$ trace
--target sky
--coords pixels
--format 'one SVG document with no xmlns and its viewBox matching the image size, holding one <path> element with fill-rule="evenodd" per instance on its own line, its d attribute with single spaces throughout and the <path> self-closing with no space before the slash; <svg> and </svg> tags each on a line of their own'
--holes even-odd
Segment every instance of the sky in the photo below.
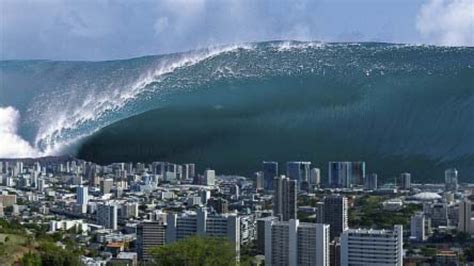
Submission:
<svg viewBox="0 0 474 266">
<path fill-rule="evenodd" d="M 0 0 L 0 59 L 105 60 L 118 59 L 183 51 L 218 45 L 269 40 L 292 40 L 334 42 L 376 41 L 383 42 L 456 46 L 474 46 L 474 0 L 154 0 L 138 0 L 134 1 L 120 0 Z"/>
</svg>

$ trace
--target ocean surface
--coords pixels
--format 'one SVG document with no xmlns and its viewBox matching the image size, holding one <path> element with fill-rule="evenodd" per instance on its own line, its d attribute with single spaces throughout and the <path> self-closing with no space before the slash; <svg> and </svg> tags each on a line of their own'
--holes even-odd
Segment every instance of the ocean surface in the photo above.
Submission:
<svg viewBox="0 0 474 266">
<path fill-rule="evenodd" d="M 446 168 L 457 167 L 463 181 L 474 181 L 474 47 L 444 47 L 373 43 L 332 43 L 276 41 L 217 47 L 181 53 L 102 62 L 60 61 L 0 61 L 0 129 L 0 138 L 6 134 L 0 152 L 10 149 L 6 156 L 19 157 L 69 154 L 98 163 L 122 161 L 170 161 L 180 163 L 195 162 L 200 170 L 210 166 L 220 173 L 250 175 L 261 168 L 261 160 L 271 160 L 283 162 L 293 160 L 309 160 L 326 174 L 328 160 L 365 160 L 368 172 L 376 172 L 387 181 L 402 172 L 411 172 L 415 181 L 441 181 Z"/>
</svg>

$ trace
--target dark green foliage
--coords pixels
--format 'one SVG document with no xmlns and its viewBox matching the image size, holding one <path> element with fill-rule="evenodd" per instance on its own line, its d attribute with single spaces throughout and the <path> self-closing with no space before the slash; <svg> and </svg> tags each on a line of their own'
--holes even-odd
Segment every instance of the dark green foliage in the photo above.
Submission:
<svg viewBox="0 0 474 266">
<path fill-rule="evenodd" d="M 39 248 L 39 252 L 41 259 L 41 265 L 56 266 L 71 266 L 80 265 L 80 260 L 78 254 L 74 253 L 67 249 L 63 249 L 57 246 L 51 242 L 42 242 Z"/>
<path fill-rule="evenodd" d="M 236 255 L 235 246 L 230 242 L 224 239 L 213 237 L 193 236 L 171 244 L 158 247 L 152 251 L 155 261 L 155 265 L 166 266 L 175 266 L 173 265 L 188 266 L 215 265 L 217 266 L 234 265 L 236 264 Z"/>
<path fill-rule="evenodd" d="M 400 211 L 388 211 L 383 209 L 381 205 L 384 200 L 389 198 L 378 196 L 362 196 L 361 198 L 357 199 L 355 205 L 356 209 L 349 209 L 349 225 L 352 227 L 379 228 L 390 228 L 397 224 L 405 226 L 409 225 L 410 218 L 415 212 L 420 210 L 422 206 L 411 204 L 405 205 Z"/>
<path fill-rule="evenodd" d="M 41 259 L 40 255 L 36 253 L 28 252 L 28 253 L 24 255 L 20 261 L 20 265 L 25 266 L 38 266 L 42 265 Z"/>
</svg>

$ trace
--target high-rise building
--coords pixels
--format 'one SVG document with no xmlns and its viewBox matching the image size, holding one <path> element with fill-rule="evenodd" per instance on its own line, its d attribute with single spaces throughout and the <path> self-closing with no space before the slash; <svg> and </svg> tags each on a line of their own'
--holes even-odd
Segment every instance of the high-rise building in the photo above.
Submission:
<svg viewBox="0 0 474 266">
<path fill-rule="evenodd" d="M 376 190 L 378 187 L 378 175 L 376 173 L 372 173 L 367 176 L 365 180 L 365 189 L 368 190 Z"/>
<path fill-rule="evenodd" d="M 137 226 L 137 248 L 138 258 L 140 261 L 145 263 L 154 260 L 150 252 L 152 249 L 160 246 L 165 244 L 166 236 L 166 225 L 161 222 L 143 222 Z"/>
<path fill-rule="evenodd" d="M 276 265 L 287 266 L 306 265 L 329 266 L 329 225 L 308 223 L 300 223 L 299 220 L 292 219 L 288 221 L 279 221 L 269 220 L 265 221 L 265 265 Z"/>
<path fill-rule="evenodd" d="M 342 187 L 349 188 L 355 185 L 364 185 L 365 175 L 365 162 L 361 161 L 355 162 L 346 162 L 348 161 L 337 162 L 331 161 L 333 162 L 329 162 L 328 177 L 329 178 L 328 183 L 331 187 Z"/>
<path fill-rule="evenodd" d="M 258 190 L 260 190 L 264 188 L 264 179 L 262 170 L 254 173 L 255 184 L 255 188 Z"/>
<path fill-rule="evenodd" d="M 76 203 L 82 205 L 87 205 L 89 199 L 88 196 L 88 187 L 86 186 L 78 186 L 76 189 L 76 194 L 77 198 L 76 199 Z"/>
<path fill-rule="evenodd" d="M 127 202 L 121 206 L 120 211 L 121 218 L 126 219 L 133 217 L 138 217 L 139 211 L 139 204 L 136 202 Z"/>
<path fill-rule="evenodd" d="M 210 186 L 214 186 L 216 183 L 216 179 L 215 170 L 207 169 L 204 173 L 204 177 L 205 185 Z"/>
<path fill-rule="evenodd" d="M 357 185 L 364 185 L 365 179 L 365 162 L 361 161 L 357 161 L 355 162 L 351 162 L 351 170 L 353 183 Z"/>
<path fill-rule="evenodd" d="M 309 184 L 310 183 L 312 185 L 320 185 L 321 179 L 320 169 L 318 168 L 312 168 L 310 172 Z"/>
<path fill-rule="evenodd" d="M 425 220 L 426 222 L 425 216 L 423 212 L 417 212 L 411 217 L 410 226 L 410 233 L 411 239 L 415 240 L 416 241 L 425 241 L 426 239 L 426 225 Z"/>
<path fill-rule="evenodd" d="M 183 166 L 182 179 L 188 180 L 189 179 L 193 179 L 195 175 L 195 164 L 190 163 L 188 164 L 184 164 Z"/>
<path fill-rule="evenodd" d="M 449 216 L 449 207 L 447 203 L 443 202 L 436 202 L 430 205 L 428 210 L 424 211 L 425 213 L 429 214 L 430 220 L 433 227 L 445 226 L 449 226 L 450 225 Z"/>
<path fill-rule="evenodd" d="M 237 255 L 240 251 L 240 218 L 235 214 L 228 213 L 215 215 L 215 214 L 209 215 L 206 208 L 201 208 L 194 212 L 189 212 L 177 214 L 167 214 L 166 243 L 172 243 L 174 242 L 196 234 L 219 237 L 223 237 L 235 244 Z"/>
<path fill-rule="evenodd" d="M 274 188 L 273 183 L 274 178 L 278 176 L 279 175 L 278 166 L 278 162 L 268 161 L 264 161 L 263 164 L 263 169 L 264 189 L 267 190 L 271 190 Z"/>
<path fill-rule="evenodd" d="M 466 233 L 471 234 L 473 231 L 471 227 L 472 215 L 472 206 L 473 206 L 471 201 L 466 199 L 460 203 L 459 204 L 459 209 L 458 213 L 459 213 L 458 227 L 458 231 Z"/>
<path fill-rule="evenodd" d="M 44 192 L 44 191 L 46 187 L 46 182 L 44 178 L 38 178 L 38 186 L 37 188 L 39 192 Z"/>
<path fill-rule="evenodd" d="M 343 232 L 341 238 L 341 266 L 356 265 L 384 265 L 403 266 L 403 229 L 402 225 L 395 225 L 393 230 L 353 229 L 350 229 Z"/>
<path fill-rule="evenodd" d="M 294 161 L 292 162 L 287 162 L 287 173 L 286 171 L 287 177 L 288 177 L 293 180 L 296 180 L 300 186 L 303 182 L 309 182 L 311 162 L 301 161 Z"/>
<path fill-rule="evenodd" d="M 274 216 L 268 216 L 261 218 L 257 219 L 257 237 L 256 235 L 257 240 L 256 243 L 257 253 L 260 254 L 264 255 L 265 253 L 265 225 L 266 221 L 279 221 L 279 218 Z"/>
<path fill-rule="evenodd" d="M 81 213 L 86 213 L 87 211 L 87 206 L 89 198 L 88 195 L 88 187 L 80 186 L 79 185 L 76 189 L 76 203 Z"/>
<path fill-rule="evenodd" d="M 164 169 L 165 173 L 164 171 L 163 179 L 168 182 L 175 182 L 177 179 L 178 172 L 178 168 L 176 164 L 170 163 L 166 163 Z"/>
<path fill-rule="evenodd" d="M 105 203 L 107 204 L 99 204 L 97 207 L 96 219 L 98 224 L 103 226 L 106 228 L 116 230 L 117 228 L 117 217 L 118 209 L 116 205 Z"/>
<path fill-rule="evenodd" d="M 113 179 L 103 179 L 105 180 L 101 180 L 100 185 L 100 189 L 102 193 L 102 194 L 106 194 L 110 193 L 113 186 Z"/>
<path fill-rule="evenodd" d="M 328 177 L 329 178 L 328 182 L 329 186 L 334 187 L 346 187 L 353 182 L 350 180 L 351 176 L 350 167 L 350 162 L 329 162 Z"/>
<path fill-rule="evenodd" d="M 323 204 L 318 205 L 318 215 L 321 219 L 317 218 L 319 222 L 330 225 L 330 240 L 334 239 L 335 237 L 339 237 L 342 232 L 348 229 L 348 207 L 347 198 L 343 196 L 339 195 L 332 195 L 326 197 L 323 202 Z"/>
<path fill-rule="evenodd" d="M 209 198 L 208 203 L 207 201 L 208 206 L 213 208 L 216 212 L 220 214 L 227 213 L 228 211 L 228 202 L 227 200 L 220 197 L 218 198 Z"/>
<path fill-rule="evenodd" d="M 282 221 L 286 221 L 297 218 L 297 181 L 284 176 L 274 178 L 273 207 L 273 215 L 280 218 Z"/>
<path fill-rule="evenodd" d="M 402 173 L 400 176 L 400 188 L 402 189 L 409 190 L 411 187 L 411 174 L 409 173 Z"/>
<path fill-rule="evenodd" d="M 458 187 L 458 173 L 457 169 L 453 168 L 452 168 L 445 170 L 445 189 L 448 191 L 457 191 Z"/>
</svg>

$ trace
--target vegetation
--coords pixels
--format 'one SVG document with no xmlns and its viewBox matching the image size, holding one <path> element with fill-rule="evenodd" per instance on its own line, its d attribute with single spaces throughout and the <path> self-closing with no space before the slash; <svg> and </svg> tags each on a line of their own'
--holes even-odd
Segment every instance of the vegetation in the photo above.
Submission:
<svg viewBox="0 0 474 266">
<path fill-rule="evenodd" d="M 20 265 L 33 266 L 49 265 L 53 266 L 80 265 L 80 261 L 79 256 L 84 253 L 74 240 L 75 233 L 70 234 L 66 234 L 62 232 L 58 232 L 51 234 L 46 234 L 47 228 L 45 225 L 31 224 L 20 225 L 17 221 L 9 221 L 4 219 L 0 219 L 0 265 L 12 265 L 18 262 Z M 61 243 L 66 246 L 64 247 L 55 243 Z"/>
<path fill-rule="evenodd" d="M 465 257 L 467 261 L 471 262 L 474 261 L 474 245 L 469 245 L 471 246 L 466 247 L 463 252 L 464 253 L 464 257 Z"/>
<path fill-rule="evenodd" d="M 436 256 L 437 252 L 437 249 L 435 247 L 423 246 L 421 249 L 421 254 L 426 257 L 431 257 Z"/>
<path fill-rule="evenodd" d="M 172 244 L 161 246 L 153 250 L 152 253 L 155 261 L 155 265 L 166 266 L 170 265 L 171 266 L 180 265 L 185 266 L 218 265 L 236 265 L 235 258 L 236 254 L 235 247 L 232 243 L 222 238 L 198 236 L 192 236 L 182 240 L 178 241 Z"/>
<path fill-rule="evenodd" d="M 405 226 L 409 226 L 410 217 L 417 211 L 418 211 L 422 208 L 418 205 L 412 204 L 405 205 L 401 210 L 395 212 L 393 211 L 384 210 L 381 205 L 384 200 L 389 199 L 381 196 L 362 196 L 355 201 L 355 208 L 349 210 L 349 223 L 351 227 L 380 228 L 390 228 L 397 223 Z"/>
</svg>

